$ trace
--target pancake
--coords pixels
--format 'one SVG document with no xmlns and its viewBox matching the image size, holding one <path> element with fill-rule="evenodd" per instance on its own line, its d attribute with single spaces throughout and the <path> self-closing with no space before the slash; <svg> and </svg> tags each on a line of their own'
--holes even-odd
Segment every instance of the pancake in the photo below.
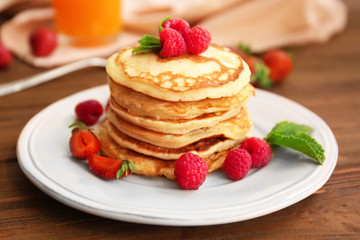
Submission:
<svg viewBox="0 0 360 240">
<path fill-rule="evenodd" d="M 254 89 L 252 85 L 248 84 L 238 93 L 232 96 L 215 99 L 211 99 L 207 98 L 199 101 L 175 102 L 164 101 L 141 93 L 116 83 L 108 76 L 108 83 L 112 96 L 117 104 L 125 109 L 130 113 L 136 115 L 160 120 L 177 119 L 190 119 L 195 118 L 206 113 L 211 113 L 221 111 L 227 111 L 231 109 L 245 105 L 250 97 L 254 94 Z"/>
<path fill-rule="evenodd" d="M 226 138 L 221 135 L 202 139 L 196 142 L 180 148 L 169 148 L 156 146 L 152 144 L 140 141 L 136 139 L 130 137 L 118 130 L 109 122 L 107 120 L 104 125 L 110 137 L 120 146 L 148 156 L 150 156 L 165 160 L 175 160 L 179 158 L 182 154 L 186 153 L 191 152 L 200 156 L 201 157 L 206 158 L 210 156 L 216 152 L 231 148 L 240 143 L 245 136 L 245 135 L 241 138 L 235 140 Z"/>
<path fill-rule="evenodd" d="M 110 137 L 104 124 L 101 124 L 98 129 L 97 135 L 101 143 L 101 147 L 103 154 L 111 158 L 127 160 L 131 161 L 135 166 L 135 174 L 139 174 L 147 176 L 164 176 L 169 179 L 174 179 L 174 171 L 175 161 L 168 161 L 144 155 L 125 148 L 121 147 Z M 215 153 L 205 159 L 209 168 L 208 173 L 212 172 L 222 167 L 224 161 L 229 150 L 223 150 L 223 151 Z"/>
<path fill-rule="evenodd" d="M 221 121 L 234 117 L 240 113 L 241 107 L 234 108 L 227 111 L 216 112 L 212 113 L 207 113 L 193 119 L 162 120 L 158 120 L 150 118 L 144 117 L 129 113 L 123 108 L 116 103 L 112 97 L 110 100 L 110 107 L 115 113 L 118 116 L 130 123 L 150 130 L 159 132 L 163 133 L 174 134 L 186 134 L 194 130 L 201 128 L 207 127 L 211 127 L 215 125 Z"/>
<path fill-rule="evenodd" d="M 135 166 L 135 173 L 148 176 L 164 176 L 170 179 L 174 179 L 174 167 L 177 159 L 183 154 L 193 152 L 206 160 L 210 172 L 221 168 L 228 152 L 232 149 L 237 147 L 251 129 L 252 125 L 249 113 L 245 106 L 249 98 L 254 92 L 254 88 L 249 84 L 250 78 L 250 70 L 241 57 L 227 48 L 213 44 L 204 52 L 198 55 L 194 55 L 187 53 L 178 57 L 170 58 L 161 58 L 158 53 L 152 52 L 137 54 L 132 54 L 133 46 L 127 47 L 112 55 L 108 60 L 106 68 L 111 96 L 106 120 L 100 124 L 97 134 L 101 145 L 102 153 L 108 157 L 128 160 L 133 162 Z"/>
<path fill-rule="evenodd" d="M 211 127 L 198 129 L 185 134 L 169 134 L 152 131 L 132 124 L 117 116 L 113 110 L 109 107 L 107 114 L 107 119 L 119 130 L 127 135 L 144 142 L 150 143 L 157 146 L 171 148 L 180 148 L 204 138 L 221 135 L 230 139 L 240 139 L 250 130 L 252 125 L 249 114 L 246 108 L 243 108 L 238 115 L 230 119 L 225 120 Z"/>
<path fill-rule="evenodd" d="M 162 58 L 156 53 L 152 52 L 140 54 L 132 54 L 133 46 L 128 47 L 111 56 L 108 60 L 106 68 L 108 76 L 117 83 L 152 97 L 168 101 L 195 101 L 210 98 L 218 98 L 231 96 L 239 92 L 250 80 L 250 71 L 247 65 L 241 58 L 241 57 L 227 48 L 216 45 L 211 45 L 206 51 L 198 55 L 192 55 L 187 53 L 181 56 L 172 58 Z"/>
</svg>

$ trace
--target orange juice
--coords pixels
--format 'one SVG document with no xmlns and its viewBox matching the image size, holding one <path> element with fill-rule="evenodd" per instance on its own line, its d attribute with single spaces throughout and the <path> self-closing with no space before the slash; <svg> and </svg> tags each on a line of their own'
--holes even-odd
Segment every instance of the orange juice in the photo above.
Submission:
<svg viewBox="0 0 360 240">
<path fill-rule="evenodd" d="M 84 46 L 91 45 L 97 45 L 105 43 L 117 35 L 122 28 L 120 2 L 122 0 L 53 0 L 53 5 L 55 12 L 55 24 L 58 32 L 79 44 Z"/>
</svg>

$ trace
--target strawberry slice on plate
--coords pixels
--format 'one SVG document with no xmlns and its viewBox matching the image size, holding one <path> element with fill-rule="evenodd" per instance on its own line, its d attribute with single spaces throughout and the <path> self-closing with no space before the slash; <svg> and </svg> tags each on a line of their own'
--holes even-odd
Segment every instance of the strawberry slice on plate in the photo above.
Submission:
<svg viewBox="0 0 360 240">
<path fill-rule="evenodd" d="M 80 159 L 86 159 L 92 155 L 96 154 L 100 151 L 101 145 L 95 134 L 89 129 L 86 126 L 83 122 L 75 122 L 68 127 L 73 129 L 72 130 L 72 134 L 70 138 L 69 144 L 71 153 L 77 158 Z"/>
<path fill-rule="evenodd" d="M 88 162 L 90 169 L 91 169 L 99 176 L 105 179 L 117 179 L 125 177 L 129 175 L 133 172 L 134 172 L 135 168 L 132 162 L 126 160 L 116 159 L 109 158 L 97 155 L 93 155 L 89 157 Z"/>
</svg>

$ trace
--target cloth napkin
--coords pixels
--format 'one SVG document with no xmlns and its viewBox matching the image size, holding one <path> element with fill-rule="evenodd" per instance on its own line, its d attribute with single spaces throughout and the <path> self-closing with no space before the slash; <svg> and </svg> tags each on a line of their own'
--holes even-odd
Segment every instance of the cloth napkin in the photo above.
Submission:
<svg viewBox="0 0 360 240">
<path fill-rule="evenodd" d="M 90 57 L 106 57 L 127 45 L 135 43 L 145 33 L 158 36 L 158 26 L 160 21 L 167 16 L 183 18 L 189 22 L 191 26 L 201 25 L 207 28 L 212 35 L 212 42 L 228 46 L 235 46 L 240 43 L 248 44 L 254 52 L 261 52 L 269 49 L 313 43 L 323 43 L 329 40 L 336 34 L 344 30 L 347 20 L 347 8 L 341 0 L 231 0 L 224 1 L 220 0 L 184 0 L 180 1 L 166 0 L 123 0 L 123 15 L 124 29 L 117 40 L 113 43 L 102 47 L 90 48 L 77 48 L 61 42 L 51 56 L 39 58 L 32 55 L 28 41 L 30 33 L 36 27 L 42 25 L 52 25 L 53 11 L 48 0 L 31 1 L 27 0 L 1 0 L 0 5 L 0 13 L 9 9 L 13 11 L 20 10 L 13 18 L 3 24 L 0 30 L 1 41 L 17 56 L 30 64 L 39 67 L 52 67 Z M 32 2 L 36 6 L 47 4 L 47 8 L 29 8 L 25 10 L 17 6 L 30 6 Z"/>
</svg>

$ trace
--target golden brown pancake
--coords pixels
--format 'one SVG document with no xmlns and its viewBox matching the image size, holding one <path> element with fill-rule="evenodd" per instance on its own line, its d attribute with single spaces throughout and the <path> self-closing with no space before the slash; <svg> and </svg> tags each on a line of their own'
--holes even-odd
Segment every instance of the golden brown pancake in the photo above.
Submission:
<svg viewBox="0 0 360 240">
<path fill-rule="evenodd" d="M 107 74 L 117 83 L 152 97 L 168 101 L 195 101 L 210 98 L 218 98 L 231 96 L 239 92 L 250 80 L 250 70 L 241 57 L 227 48 L 216 45 L 211 45 L 206 51 L 198 55 L 192 55 L 187 53 L 181 56 L 172 58 L 162 58 L 156 53 L 152 52 L 140 54 L 132 54 L 133 46 L 128 47 L 111 56 L 108 60 L 106 68 Z"/>
<path fill-rule="evenodd" d="M 97 135 L 101 143 L 101 147 L 102 151 L 106 156 L 119 159 L 128 160 L 133 162 L 135 166 L 135 174 L 139 174 L 147 176 L 164 176 L 169 179 L 174 179 L 174 171 L 175 161 L 167 161 L 137 153 L 137 152 L 119 146 L 109 135 L 104 124 L 101 124 L 98 129 Z M 224 161 L 229 150 L 224 150 L 211 155 L 205 159 L 207 163 L 209 169 L 209 173 L 214 171 L 222 167 Z"/>
<path fill-rule="evenodd" d="M 227 149 L 231 148 L 240 143 L 243 138 L 235 139 L 230 139 L 226 138 L 222 135 L 214 136 L 207 138 L 201 139 L 198 141 L 185 146 L 180 148 L 173 148 L 161 147 L 135 139 L 123 133 L 117 129 L 108 121 L 104 123 L 104 125 L 109 135 L 119 146 L 126 148 L 145 155 L 154 157 L 165 160 L 174 160 L 178 159 L 181 155 L 186 153 L 191 152 L 200 156 L 201 157 L 206 158 L 217 152 Z"/>
<path fill-rule="evenodd" d="M 221 135 L 230 139 L 242 139 L 245 134 L 251 129 L 251 123 L 249 114 L 246 108 L 243 108 L 237 116 L 220 122 L 214 126 L 207 128 L 201 128 L 190 132 L 186 134 L 169 134 L 152 131 L 132 124 L 124 120 L 115 114 L 114 111 L 109 108 L 107 114 L 107 119 L 120 131 L 127 135 L 144 142 L 150 143 L 157 146 L 171 148 L 180 148 L 204 138 Z"/>
<path fill-rule="evenodd" d="M 110 100 L 110 107 L 114 112 L 117 116 L 132 124 L 154 131 L 171 134 L 186 134 L 194 130 L 206 127 L 212 127 L 220 122 L 234 117 L 240 113 L 241 107 L 234 108 L 227 111 L 222 111 L 210 113 L 206 113 L 202 115 L 192 119 L 161 120 L 154 119 L 140 116 L 130 113 L 116 103 L 112 97 Z"/>
<path fill-rule="evenodd" d="M 231 109 L 245 105 L 250 97 L 254 94 L 254 89 L 252 85 L 248 84 L 238 93 L 232 96 L 215 99 L 206 98 L 198 101 L 176 102 L 169 102 L 146 95 L 121 85 L 108 78 L 108 83 L 112 96 L 117 104 L 125 109 L 130 113 L 136 115 L 160 120 L 179 119 L 192 119 L 204 114 L 205 113 L 211 113 L 221 111 L 227 111 Z"/>
</svg>

